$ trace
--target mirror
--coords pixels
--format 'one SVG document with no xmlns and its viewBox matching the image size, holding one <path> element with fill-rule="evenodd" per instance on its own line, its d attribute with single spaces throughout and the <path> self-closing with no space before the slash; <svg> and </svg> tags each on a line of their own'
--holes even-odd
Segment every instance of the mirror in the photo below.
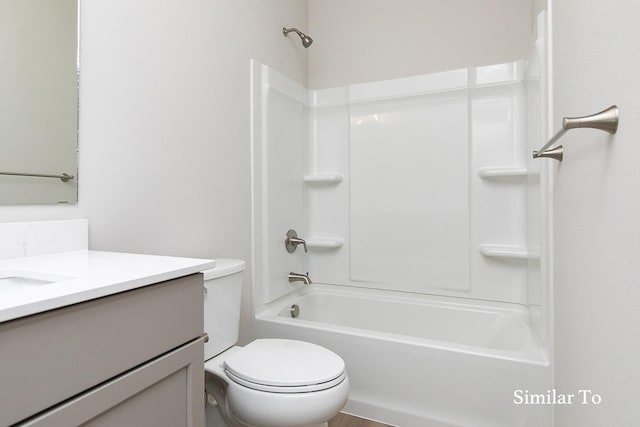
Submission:
<svg viewBox="0 0 640 427">
<path fill-rule="evenodd" d="M 78 9 L 77 0 L 0 0 L 0 205 L 71 203 L 77 203 L 78 79 Z M 74 177 L 69 179 L 50 177 L 64 174 Z M 47 177 L 15 175 L 17 174 L 49 175 Z"/>
</svg>

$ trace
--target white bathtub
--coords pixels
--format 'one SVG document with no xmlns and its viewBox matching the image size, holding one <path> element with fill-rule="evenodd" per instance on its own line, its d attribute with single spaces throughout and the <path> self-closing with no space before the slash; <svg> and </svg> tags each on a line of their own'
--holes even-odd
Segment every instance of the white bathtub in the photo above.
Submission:
<svg viewBox="0 0 640 427">
<path fill-rule="evenodd" d="M 313 342 L 331 349 L 344 358 L 352 388 L 345 412 L 404 427 L 454 426 L 493 427 L 534 427 L 550 425 L 551 408 L 538 405 L 515 405 L 513 392 L 546 393 L 552 375 L 550 366 L 531 329 L 526 306 L 446 297 L 401 294 L 393 292 L 319 284 L 313 284 L 256 309 L 254 328 L 256 336 L 291 338 Z M 290 309 L 293 304 L 299 307 L 299 318 L 291 318 Z"/>
</svg>

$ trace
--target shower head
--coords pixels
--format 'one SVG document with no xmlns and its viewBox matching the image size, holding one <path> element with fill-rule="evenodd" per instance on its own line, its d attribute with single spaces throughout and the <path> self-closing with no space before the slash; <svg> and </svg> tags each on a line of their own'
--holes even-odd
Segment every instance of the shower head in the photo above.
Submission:
<svg viewBox="0 0 640 427">
<path fill-rule="evenodd" d="M 296 28 L 289 28 L 283 27 L 283 34 L 286 38 L 289 32 L 294 32 L 298 34 L 302 41 L 303 47 L 307 48 L 313 43 L 313 39 Z"/>
</svg>

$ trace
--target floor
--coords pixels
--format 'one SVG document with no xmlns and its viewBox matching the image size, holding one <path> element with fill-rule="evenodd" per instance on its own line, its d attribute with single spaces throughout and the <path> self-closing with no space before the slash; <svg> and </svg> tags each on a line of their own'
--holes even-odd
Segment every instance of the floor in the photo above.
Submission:
<svg viewBox="0 0 640 427">
<path fill-rule="evenodd" d="M 329 421 L 329 427 L 391 427 L 386 424 L 381 423 L 365 419 L 342 413 L 339 413 L 338 415 Z"/>
</svg>

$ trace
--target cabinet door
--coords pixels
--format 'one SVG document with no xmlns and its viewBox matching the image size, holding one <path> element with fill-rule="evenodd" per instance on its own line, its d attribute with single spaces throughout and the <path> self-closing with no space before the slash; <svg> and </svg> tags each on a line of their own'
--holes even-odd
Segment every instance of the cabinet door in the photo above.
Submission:
<svg viewBox="0 0 640 427">
<path fill-rule="evenodd" d="M 18 425 L 22 427 L 68 427 L 73 426 L 112 427 L 134 426 L 139 427 L 204 427 L 204 379 L 203 352 L 204 338 L 200 338 L 189 343 L 115 378 L 37 416 Z"/>
</svg>

